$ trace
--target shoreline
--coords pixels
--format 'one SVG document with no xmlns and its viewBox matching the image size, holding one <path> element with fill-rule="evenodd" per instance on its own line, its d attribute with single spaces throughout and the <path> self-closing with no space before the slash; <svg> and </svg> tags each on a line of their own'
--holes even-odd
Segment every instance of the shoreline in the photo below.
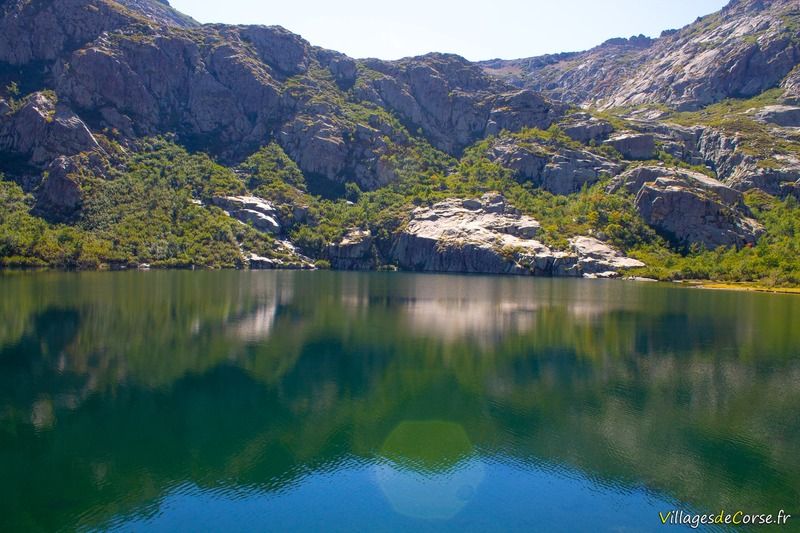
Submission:
<svg viewBox="0 0 800 533">
<path fill-rule="evenodd" d="M 68 269 L 48 267 L 0 267 L 0 275 L 19 273 L 51 272 L 139 272 L 162 271 L 269 271 L 344 272 L 352 272 L 347 270 L 323 269 L 312 268 L 306 269 L 291 268 L 257 269 L 184 267 L 148 267 L 80 269 Z M 781 294 L 800 295 L 800 286 L 778 287 L 772 287 L 759 284 L 755 282 L 728 282 L 708 280 L 684 280 L 664 281 L 651 278 L 632 277 L 624 275 L 616 278 L 606 278 L 622 281 L 630 281 L 664 283 L 670 283 L 676 286 L 687 288 L 711 290 L 725 290 L 743 292 L 756 292 L 772 294 Z M 507 277 L 509 274 L 469 273 L 443 272 L 430 271 L 423 273 L 436 274 L 453 274 L 476 275 Z M 361 272 L 414 272 L 389 269 L 374 269 Z M 591 278 L 571 278 L 575 279 L 593 279 Z M 533 277 L 550 277 L 548 276 L 529 276 Z"/>
<path fill-rule="evenodd" d="M 689 280 L 675 282 L 691 288 L 710 290 L 723 290 L 743 292 L 756 292 L 772 294 L 779 294 L 800 295 L 800 287 L 770 287 L 749 282 L 727 282 L 711 281 Z"/>
</svg>

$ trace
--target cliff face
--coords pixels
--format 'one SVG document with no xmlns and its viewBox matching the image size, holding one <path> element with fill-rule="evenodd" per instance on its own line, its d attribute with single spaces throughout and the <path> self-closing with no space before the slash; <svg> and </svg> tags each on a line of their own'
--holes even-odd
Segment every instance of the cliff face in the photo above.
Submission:
<svg viewBox="0 0 800 533">
<path fill-rule="evenodd" d="M 522 60 L 484 62 L 486 70 L 517 85 L 539 90 L 557 99 L 576 104 L 608 108 L 646 104 L 663 104 L 680 109 L 695 109 L 729 97 L 742 98 L 752 97 L 779 84 L 800 61 L 800 7 L 795 0 L 734 0 L 721 11 L 701 18 L 681 30 L 665 32 L 660 38 L 652 40 L 642 36 L 629 39 L 614 39 L 586 52 L 571 54 L 553 61 L 542 61 L 538 58 Z"/>
<path fill-rule="evenodd" d="M 154 0 L 44 0 L 33 2 L 5 2 L 0 27 L 0 58 L 10 82 L 18 72 L 26 72 L 25 92 L 53 89 L 61 105 L 73 111 L 93 131 L 110 131 L 122 141 L 171 132 L 186 146 L 216 154 L 226 161 L 235 163 L 275 139 L 306 172 L 333 182 L 353 181 L 366 190 L 391 182 L 392 168 L 382 168 L 377 162 L 392 150 L 402 151 L 410 144 L 412 131 L 447 153 L 456 154 L 486 134 L 529 127 L 548 127 L 565 109 L 529 91 L 516 89 L 485 74 L 481 69 L 456 56 L 434 55 L 394 63 L 369 61 L 359 64 L 342 54 L 314 47 L 303 39 L 279 27 L 201 25 Z"/>
</svg>

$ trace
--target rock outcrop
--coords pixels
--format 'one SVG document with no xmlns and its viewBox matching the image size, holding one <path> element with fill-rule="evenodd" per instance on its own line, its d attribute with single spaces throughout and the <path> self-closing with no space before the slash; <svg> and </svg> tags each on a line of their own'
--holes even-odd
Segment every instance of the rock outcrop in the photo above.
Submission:
<svg viewBox="0 0 800 533">
<path fill-rule="evenodd" d="M 167 0 L 115 0 L 119 3 L 127 7 L 136 13 L 143 16 L 152 21 L 164 25 L 172 25 L 186 28 L 199 26 L 200 24 L 190 17 L 172 8 Z"/>
<path fill-rule="evenodd" d="M 280 208 L 255 196 L 222 196 L 210 202 L 254 229 L 284 238 L 300 223 L 312 227 L 326 217 L 305 194 L 336 198 L 381 188 L 415 176 L 443 176 L 460 170 L 456 163 L 464 153 L 485 157 L 508 170 L 517 181 L 560 195 L 570 195 L 607 177 L 619 176 L 610 189 L 628 189 L 643 220 L 679 246 L 745 246 L 755 243 L 762 231 L 745 206 L 741 193 L 755 187 L 778 197 L 800 196 L 800 41 L 795 37 L 800 18 L 796 0 L 733 0 L 722 11 L 658 38 L 613 39 L 590 51 L 507 62 L 498 60 L 478 65 L 453 54 L 434 54 L 394 61 L 358 60 L 315 46 L 282 27 L 200 24 L 172 9 L 165 0 L 6 0 L 0 4 L 0 171 L 34 196 L 32 213 L 54 223 L 79 221 L 85 193 L 95 192 L 93 177 L 114 176 L 108 165 L 121 165 L 144 144 L 141 139 L 162 135 L 191 152 L 204 152 L 221 164 L 243 172 L 240 163 L 271 143 L 279 146 L 299 176 L 286 194 L 267 163 L 238 187 L 274 196 Z M 568 250 L 553 250 L 537 238 L 538 222 L 515 211 L 501 196 L 488 195 L 478 200 L 450 200 L 415 210 L 396 237 L 356 229 L 318 253 L 337 269 L 366 269 L 393 262 L 404 269 L 545 275 L 606 276 L 641 265 L 589 236 L 573 238 Z M 777 86 L 747 110 L 733 103 L 696 114 L 675 114 L 674 110 L 692 110 L 729 97 L 751 97 Z M 629 169 L 640 161 L 658 158 L 674 166 L 705 167 L 721 181 L 693 172 L 656 166 Z M 244 254 L 234 263 L 273 268 L 284 260 L 259 248 L 266 257 Z M 563 102 L 601 109 L 622 106 L 608 115 L 579 110 Z"/>
<path fill-rule="evenodd" d="M 554 99 L 564 102 L 592 105 L 613 92 L 622 80 L 634 75 L 636 69 L 643 61 L 644 54 L 653 44 L 653 40 L 642 36 L 629 39 L 612 39 L 595 48 L 585 52 L 555 54 L 538 57 L 510 60 L 493 60 L 482 63 L 487 72 L 521 87 L 526 87 L 543 93 Z"/>
<path fill-rule="evenodd" d="M 800 65 L 794 68 L 786 77 L 780 86 L 784 89 L 783 102 L 786 104 L 795 106 L 800 105 Z"/>
<path fill-rule="evenodd" d="M 275 242 L 277 255 L 272 257 L 265 257 L 251 252 L 243 254 L 244 264 L 251 270 L 273 270 L 277 269 L 290 270 L 314 270 L 317 268 L 310 258 L 303 255 L 288 241 L 283 241 L 279 240 Z"/>
<path fill-rule="evenodd" d="M 370 270 L 376 267 L 378 263 L 376 259 L 377 252 L 374 246 L 374 238 L 370 231 L 355 229 L 348 232 L 342 239 L 335 243 L 328 246 L 326 255 L 332 268 L 339 270 Z"/>
<path fill-rule="evenodd" d="M 80 165 L 73 159 L 62 156 L 54 160 L 48 167 L 45 173 L 45 177 L 38 189 L 36 195 L 37 199 L 33 212 L 52 222 L 66 222 L 72 220 L 77 214 L 83 204 L 83 196 L 79 177 Z"/>
<path fill-rule="evenodd" d="M 567 108 L 555 104 L 530 91 L 516 90 L 489 77 L 477 66 L 458 56 L 447 54 L 430 54 L 425 56 L 392 62 L 366 59 L 364 66 L 374 72 L 368 84 L 359 89 L 358 96 L 393 111 L 414 131 L 420 129 L 434 146 L 448 153 L 456 154 L 485 135 L 498 133 L 502 130 L 516 131 L 524 127 L 548 128 Z"/>
<path fill-rule="evenodd" d="M 455 55 L 437 54 L 391 62 L 374 60 L 356 61 L 340 53 L 315 47 L 282 27 L 200 25 L 158 0 L 51 0 L 43 3 L 11 0 L 0 10 L 0 63 L 26 67 L 25 86 L 53 89 L 60 102 L 56 113 L 81 117 L 91 131 L 107 131 L 123 144 L 144 136 L 172 134 L 186 147 L 210 153 L 226 163 L 237 163 L 270 142 L 277 141 L 307 176 L 329 180 L 332 189 L 351 180 L 367 191 L 389 184 L 397 178 L 391 159 L 412 150 L 418 132 L 436 147 L 453 155 L 485 136 L 503 130 L 516 131 L 526 127 L 547 127 L 567 109 L 530 91 L 521 90 L 487 76 L 482 69 Z M 45 167 L 57 155 L 73 155 L 67 143 L 64 151 L 44 156 L 34 164 Z"/>
<path fill-rule="evenodd" d="M 634 160 L 648 160 L 656 158 L 656 150 L 655 139 L 651 134 L 631 133 L 622 133 L 612 137 L 604 142 L 604 144 L 612 147 L 618 151 L 625 159 Z"/>
<path fill-rule="evenodd" d="M 407 224 L 397 237 L 391 252 L 391 259 L 402 269 L 420 271 L 505 274 L 551 276 L 611 275 L 621 269 L 644 266 L 637 261 L 626 258 L 591 238 L 577 238 L 572 243 L 572 251 L 555 251 L 535 239 L 540 229 L 540 224 L 532 218 L 521 214 L 507 203 L 503 196 L 490 192 L 479 199 L 454 199 L 415 209 L 411 214 Z"/>
<path fill-rule="evenodd" d="M 260 231 L 275 234 L 281 233 L 281 226 L 279 222 L 280 215 L 278 210 L 269 202 L 260 198 L 253 196 L 230 196 L 228 197 L 217 197 L 212 200 L 213 204 L 222 209 L 230 216 L 234 217 L 242 223 L 251 225 L 256 229 Z"/>
<path fill-rule="evenodd" d="M 580 236 L 570 239 L 570 245 L 579 258 L 578 267 L 585 277 L 616 277 L 620 270 L 644 267 L 644 263 L 638 260 L 624 256 L 617 250 L 605 243 L 593 237 Z"/>
<path fill-rule="evenodd" d="M 0 117 L 0 151 L 14 154 L 30 164 L 41 169 L 46 168 L 56 157 L 73 155 L 83 152 L 99 150 L 99 145 L 90 131 L 81 119 L 65 106 L 57 104 L 53 96 L 42 93 L 35 93 L 24 99 L 16 111 L 8 111 Z"/>
<path fill-rule="evenodd" d="M 660 167 L 639 167 L 621 175 L 611 189 L 624 187 L 636 196 L 635 205 L 645 222 L 679 246 L 698 244 L 710 249 L 726 246 L 740 247 L 754 244 L 763 232 L 763 228 L 752 218 L 744 205 L 741 193 L 712 178 L 696 172 Z"/>
<path fill-rule="evenodd" d="M 586 185 L 591 185 L 599 181 L 602 176 L 615 176 L 623 169 L 622 165 L 585 150 L 577 150 L 561 146 L 555 146 L 531 141 L 521 142 L 512 138 L 503 138 L 494 143 L 488 154 L 489 158 L 512 170 L 517 181 L 530 181 L 536 186 L 552 193 L 564 195 L 578 192 Z"/>
<path fill-rule="evenodd" d="M 614 130 L 613 126 L 607 121 L 595 118 L 587 113 L 574 113 L 568 116 L 566 121 L 562 122 L 561 127 L 565 134 L 574 140 L 586 144 L 603 142 Z"/>
<path fill-rule="evenodd" d="M 784 127 L 800 127 L 800 107 L 783 105 L 766 106 L 757 111 L 755 115 L 756 119 L 765 123 L 773 124 Z"/>
<path fill-rule="evenodd" d="M 47 2 L 32 2 L 24 0 L 7 0 L 0 5 L 0 61 L 13 65 L 21 65 L 53 61 L 95 39 L 103 33 L 117 30 L 127 25 L 139 22 L 143 19 L 131 10 L 119 9 L 120 5 L 102 0 L 54 0 Z"/>
</svg>

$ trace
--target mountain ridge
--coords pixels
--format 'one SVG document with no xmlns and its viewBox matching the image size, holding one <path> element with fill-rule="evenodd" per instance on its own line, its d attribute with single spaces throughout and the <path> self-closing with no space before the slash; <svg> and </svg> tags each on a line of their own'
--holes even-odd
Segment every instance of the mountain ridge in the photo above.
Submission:
<svg viewBox="0 0 800 533">
<path fill-rule="evenodd" d="M 480 63 L 490 72 L 501 78 L 513 80 L 518 86 L 539 90 L 558 99 L 581 106 L 608 108 L 644 104 L 666 104 L 681 110 L 694 110 L 729 97 L 751 97 L 779 84 L 800 60 L 800 40 L 797 35 L 800 7 L 792 0 L 733 0 L 718 12 L 702 17 L 684 28 L 665 31 L 657 40 L 641 36 L 626 39 L 612 39 L 590 50 L 572 53 L 556 61 L 541 62 L 534 58 L 504 61 L 498 60 Z M 703 79 L 720 80 L 720 83 L 703 83 Z M 681 70 L 686 70 L 688 75 L 681 76 Z"/>
</svg>

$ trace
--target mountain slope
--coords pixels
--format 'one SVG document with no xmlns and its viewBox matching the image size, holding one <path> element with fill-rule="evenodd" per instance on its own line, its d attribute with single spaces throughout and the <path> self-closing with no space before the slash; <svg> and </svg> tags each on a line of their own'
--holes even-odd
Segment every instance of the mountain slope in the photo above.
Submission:
<svg viewBox="0 0 800 533">
<path fill-rule="evenodd" d="M 587 52 L 569 55 L 556 61 L 542 61 L 537 59 L 487 62 L 483 64 L 489 72 L 571 103 L 603 108 L 649 104 L 663 104 L 682 110 L 692 110 L 730 97 L 747 98 L 777 86 L 800 61 L 800 5 L 794 0 L 733 0 L 719 12 L 701 18 L 681 30 L 664 32 L 660 38 L 652 40 L 643 37 L 611 40 Z"/>
<path fill-rule="evenodd" d="M 126 7 L 110 0 L 54 0 L 50 1 L 7 3 L 1 26 L 6 29 L 0 50 L 5 82 L 16 81 L 15 75 L 24 71 L 23 93 L 53 89 L 63 107 L 68 107 L 95 132 L 110 131 L 121 140 L 166 133 L 176 133 L 180 142 L 191 148 L 210 151 L 229 161 L 239 161 L 273 139 L 281 144 L 306 172 L 337 183 L 351 180 L 368 189 L 387 182 L 388 172 L 376 167 L 376 160 L 394 150 L 404 151 L 411 145 L 406 125 L 438 148 L 454 155 L 489 132 L 535 126 L 547 128 L 563 109 L 529 92 L 521 91 L 486 76 L 480 69 L 455 56 L 432 55 L 396 64 L 376 61 L 360 64 L 340 54 L 314 47 L 298 36 L 278 27 L 175 24 L 184 20 L 164 5 L 153 1 L 125 1 Z M 18 152 L 17 144 L 7 142 L 5 149 Z"/>
</svg>

